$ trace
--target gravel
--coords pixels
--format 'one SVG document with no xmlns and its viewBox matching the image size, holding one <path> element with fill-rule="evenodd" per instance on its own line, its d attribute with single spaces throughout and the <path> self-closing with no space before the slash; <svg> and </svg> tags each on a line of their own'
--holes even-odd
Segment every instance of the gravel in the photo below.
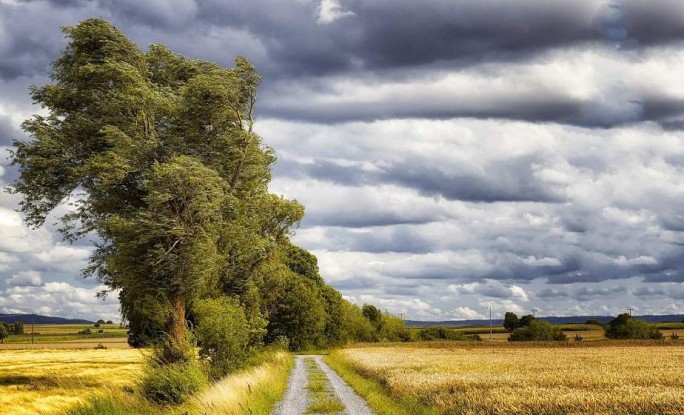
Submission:
<svg viewBox="0 0 684 415">
<path fill-rule="evenodd" d="M 304 359 L 308 358 L 312 358 L 321 370 L 328 378 L 335 394 L 346 408 L 345 414 L 350 415 L 372 415 L 371 411 L 364 400 L 360 397 L 323 361 L 322 356 L 301 356 L 296 356 L 295 367 L 290 377 L 287 390 L 283 399 L 279 404 L 272 415 L 303 415 L 306 411 L 308 402 L 307 395 L 308 376 Z"/>
<path fill-rule="evenodd" d="M 364 400 L 354 392 L 352 388 L 346 384 L 342 378 L 335 372 L 323 361 L 322 356 L 314 356 L 314 359 L 319 367 L 327 376 L 331 383 L 335 393 L 345 407 L 348 415 L 372 415 L 371 411 Z"/>
<path fill-rule="evenodd" d="M 307 389 L 308 379 L 306 367 L 303 356 L 296 356 L 295 366 L 290 376 L 287 389 L 283 398 L 274 411 L 272 415 L 299 415 L 304 414 L 308 404 L 307 393 Z"/>
</svg>

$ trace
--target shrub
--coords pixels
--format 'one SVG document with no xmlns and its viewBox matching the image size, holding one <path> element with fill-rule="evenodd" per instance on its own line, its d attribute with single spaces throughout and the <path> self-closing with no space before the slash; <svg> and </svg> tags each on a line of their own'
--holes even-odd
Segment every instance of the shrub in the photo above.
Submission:
<svg viewBox="0 0 684 415">
<path fill-rule="evenodd" d="M 662 335 L 655 325 L 650 324 L 643 320 L 632 318 L 627 312 L 619 315 L 608 323 L 605 332 L 606 337 L 613 339 L 662 339 Z"/>
<path fill-rule="evenodd" d="M 582 341 L 583 339 L 583 337 L 579 334 L 575 334 L 575 341 Z"/>
<path fill-rule="evenodd" d="M 679 335 L 675 332 L 672 332 L 670 336 L 672 340 L 677 340 L 679 339 Z"/>
<path fill-rule="evenodd" d="M 380 338 L 386 341 L 401 342 L 406 342 L 411 340 L 411 336 L 410 332 L 407 328 L 405 323 L 402 319 L 385 312 L 382 316 L 382 323 L 379 334 Z"/>
<path fill-rule="evenodd" d="M 602 326 L 602 324 L 596 319 L 588 319 L 585 324 L 590 325 Z"/>
<path fill-rule="evenodd" d="M 554 326 L 548 322 L 533 319 L 528 327 L 521 327 L 513 331 L 507 340 L 511 341 L 564 341 L 568 339 L 559 328 Z"/>
<path fill-rule="evenodd" d="M 197 360 L 191 360 L 186 362 L 158 365 L 160 364 L 152 364 L 145 375 L 142 382 L 142 390 L 145 397 L 149 400 L 158 404 L 180 404 L 193 394 L 199 391 L 208 385 L 208 379 Z"/>
<path fill-rule="evenodd" d="M 437 326 L 431 326 L 420 330 L 418 335 L 419 339 L 424 341 L 439 340 L 458 340 L 462 341 L 468 339 L 464 334 L 454 330 L 443 327 Z"/>
<path fill-rule="evenodd" d="M 103 350 L 107 349 L 107 346 L 104 345 L 100 343 L 101 344 L 97 344 L 94 349 L 97 350 Z"/>
<path fill-rule="evenodd" d="M 83 335 L 88 335 L 92 334 L 92 330 L 89 328 L 85 328 L 85 329 L 78 332 L 78 334 Z"/>
<path fill-rule="evenodd" d="M 215 299 L 207 299 L 198 301 L 194 307 L 195 314 L 197 321 L 196 335 L 201 357 L 205 359 L 210 365 L 210 373 L 213 378 L 219 378 L 234 370 L 243 367 L 249 350 L 248 345 L 250 341 L 250 330 L 243 309 L 237 300 L 226 297 Z"/>
</svg>

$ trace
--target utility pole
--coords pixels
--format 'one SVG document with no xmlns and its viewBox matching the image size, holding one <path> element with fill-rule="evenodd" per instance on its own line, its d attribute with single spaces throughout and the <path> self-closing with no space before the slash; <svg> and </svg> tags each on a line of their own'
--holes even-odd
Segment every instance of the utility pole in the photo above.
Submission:
<svg viewBox="0 0 684 415">
<path fill-rule="evenodd" d="M 32 312 L 32 320 L 31 337 L 31 343 L 34 344 L 35 323 L 35 313 Z"/>
<path fill-rule="evenodd" d="M 537 308 L 536 310 L 536 308 L 531 310 L 533 315 L 533 317 L 537 318 L 536 317 Z"/>
<path fill-rule="evenodd" d="M 401 319 L 404 320 L 404 314 L 406 313 L 399 313 Z"/>
<path fill-rule="evenodd" d="M 632 315 L 632 311 L 635 309 L 631 308 L 628 308 L 629 314 L 631 317 Z"/>
<path fill-rule="evenodd" d="M 489 310 L 489 316 L 490 335 L 489 337 L 491 342 L 492 340 L 493 333 L 492 330 L 492 308 L 490 305 Z"/>
</svg>

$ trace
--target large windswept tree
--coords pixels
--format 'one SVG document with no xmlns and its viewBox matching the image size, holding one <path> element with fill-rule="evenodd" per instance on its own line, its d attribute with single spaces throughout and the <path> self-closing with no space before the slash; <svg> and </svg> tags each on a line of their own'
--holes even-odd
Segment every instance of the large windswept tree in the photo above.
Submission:
<svg viewBox="0 0 684 415">
<path fill-rule="evenodd" d="M 213 290 L 240 295 L 248 288 L 250 275 L 269 255 L 274 245 L 286 243 L 289 228 L 303 217 L 302 206 L 268 193 L 270 166 L 276 158 L 253 131 L 256 91 L 260 78 L 250 63 L 239 57 L 232 68 L 180 56 L 159 45 L 151 45 L 145 53 L 105 20 L 91 19 L 64 29 L 70 43 L 54 64 L 51 84 L 31 89 L 33 100 L 47 110 L 47 116 L 36 115 L 22 125 L 33 139 L 14 143 L 13 163 L 19 167 L 20 176 L 12 189 L 23 196 L 21 210 L 31 226 L 41 226 L 49 213 L 62 203 L 71 202 L 72 210 L 61 218 L 63 238 L 70 241 L 93 233 L 99 241 L 85 274 L 97 277 L 111 289 L 120 289 L 124 316 L 143 315 L 147 306 L 155 316 L 163 316 L 168 340 L 164 355 L 169 362 L 182 359 L 186 336 L 186 317 L 192 302 Z"/>
</svg>

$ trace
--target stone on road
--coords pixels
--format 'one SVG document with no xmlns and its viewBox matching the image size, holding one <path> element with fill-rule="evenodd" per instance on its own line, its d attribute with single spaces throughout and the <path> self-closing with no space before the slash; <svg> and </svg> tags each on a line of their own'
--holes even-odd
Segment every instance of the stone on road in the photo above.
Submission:
<svg viewBox="0 0 684 415">
<path fill-rule="evenodd" d="M 307 393 L 307 389 L 308 379 L 306 367 L 302 356 L 296 356 L 295 365 L 290 376 L 287 389 L 283 398 L 274 411 L 272 415 L 300 415 L 305 413 L 308 404 Z"/>
<path fill-rule="evenodd" d="M 350 415 L 372 415 L 372 412 L 364 400 L 360 397 L 323 361 L 322 356 L 301 356 L 296 356 L 295 366 L 290 376 L 287 390 L 284 397 L 273 413 L 273 415 L 305 415 L 308 404 L 308 374 L 304 360 L 308 358 L 313 359 L 321 370 L 329 380 L 335 394 L 345 407 L 345 414 Z"/>
<path fill-rule="evenodd" d="M 322 356 L 315 356 L 314 358 L 319 367 L 326 375 L 331 383 L 335 393 L 345 407 L 348 415 L 372 415 L 371 411 L 364 400 L 354 392 L 352 388 L 346 384 L 342 378 L 335 372 L 323 361 Z"/>
</svg>

